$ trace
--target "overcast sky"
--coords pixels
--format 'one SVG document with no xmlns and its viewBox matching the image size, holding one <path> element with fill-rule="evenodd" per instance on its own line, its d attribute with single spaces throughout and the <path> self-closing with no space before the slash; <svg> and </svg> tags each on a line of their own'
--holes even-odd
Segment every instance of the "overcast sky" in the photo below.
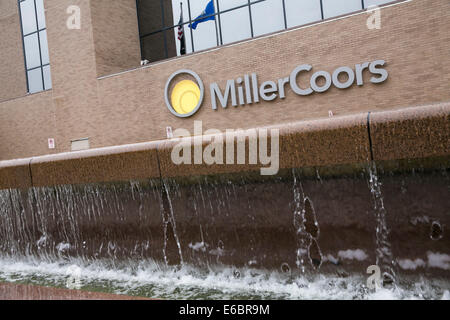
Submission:
<svg viewBox="0 0 450 320">
<path fill-rule="evenodd" d="M 252 5 L 252 18 L 253 22 L 254 36 L 257 36 L 285 29 L 282 0 L 266 0 L 260 3 Z M 245 39 L 251 38 L 251 31 L 248 6 L 231 12 L 225 13 L 220 16 L 222 33 L 223 44 L 229 43 Z M 320 0 L 285 0 L 286 10 L 287 26 L 292 27 L 320 20 L 321 19 Z M 193 30 L 195 51 L 201 50 L 217 46 L 215 22 L 213 20 L 198 24 L 197 29 Z M 361 10 L 361 0 L 323 0 L 324 13 L 324 17 L 327 18 L 355 11 Z M 172 0 L 173 9 L 174 25 L 178 24 L 180 17 L 180 3 L 183 3 L 183 17 L 185 22 L 189 20 L 188 4 L 186 0 Z M 201 14 L 210 0 L 190 0 L 191 14 L 192 20 Z M 221 11 L 248 3 L 248 0 L 214 0 L 219 1 L 219 6 Z M 190 28 L 185 24 L 186 48 L 188 53 L 192 52 Z M 373 5 L 378 5 L 390 2 L 393 0 L 364 0 L 366 7 Z M 179 53 L 179 41 L 176 39 L 178 55 Z M 173 36 L 177 37 L 177 31 L 175 28 Z"/>
</svg>

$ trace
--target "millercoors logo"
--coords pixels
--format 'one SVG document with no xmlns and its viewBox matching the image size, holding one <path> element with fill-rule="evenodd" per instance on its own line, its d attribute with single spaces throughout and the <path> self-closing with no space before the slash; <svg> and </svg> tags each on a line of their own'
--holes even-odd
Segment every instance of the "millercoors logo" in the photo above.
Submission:
<svg viewBox="0 0 450 320">
<path fill-rule="evenodd" d="M 168 80 L 165 87 L 165 101 L 168 108 L 176 117 L 189 117 L 196 113 L 201 106 L 204 96 L 204 88 L 203 83 L 198 74 L 191 70 L 183 69 L 172 74 Z M 176 85 L 171 89 L 172 82 L 176 77 L 193 78 L 193 80 L 189 79 L 184 79 L 176 83 Z M 168 96 L 171 90 L 170 97 Z"/>
<path fill-rule="evenodd" d="M 357 64 L 353 67 L 344 66 L 338 68 L 331 73 L 324 71 L 312 72 L 313 66 L 306 64 L 300 65 L 294 69 L 288 77 L 284 77 L 274 81 L 266 81 L 260 84 L 256 73 L 248 74 L 236 79 L 227 80 L 225 90 L 221 90 L 217 82 L 210 84 L 211 105 L 213 110 L 217 110 L 219 102 L 223 108 L 227 108 L 230 100 L 232 106 L 241 106 L 260 102 L 260 100 L 269 101 L 286 98 L 286 89 L 288 85 L 294 93 L 300 96 L 306 96 L 316 93 L 324 93 L 333 86 L 339 89 L 347 89 L 355 83 L 359 86 L 364 86 L 364 72 L 371 72 L 370 83 L 377 84 L 387 81 L 388 73 L 384 68 L 385 60 L 376 60 Z M 179 70 L 170 77 L 166 85 L 165 96 L 167 106 L 172 113 L 179 117 L 189 117 L 196 113 L 202 104 L 204 93 L 203 83 L 198 75 L 190 70 Z M 197 83 L 191 80 L 183 80 L 179 82 L 171 89 L 171 85 L 175 77 L 183 74 L 192 77 Z M 306 77 L 302 82 L 309 80 L 307 85 L 299 85 L 301 78 Z M 172 91 L 169 98 L 169 91 Z"/>
<path fill-rule="evenodd" d="M 216 111 L 217 107 L 216 99 L 218 99 L 222 107 L 225 109 L 231 96 L 231 105 L 235 106 L 256 103 L 261 99 L 265 101 L 271 101 L 277 98 L 286 99 L 286 86 L 289 85 L 294 93 L 301 96 L 305 96 L 310 95 L 315 92 L 320 93 L 326 92 L 333 85 L 340 89 L 345 89 L 351 87 L 356 80 L 358 86 L 363 86 L 363 73 L 365 69 L 369 69 L 373 76 L 370 80 L 373 83 L 379 83 L 383 82 L 387 79 L 388 75 L 387 71 L 380 67 L 385 65 L 385 60 L 378 60 L 371 62 L 365 62 L 361 64 L 356 64 L 354 68 L 346 67 L 339 67 L 331 74 L 326 71 L 318 71 L 310 75 L 309 86 L 301 87 L 298 83 L 299 77 L 307 75 L 314 68 L 308 64 L 304 64 L 297 67 L 292 71 L 289 77 L 280 78 L 276 81 L 267 81 L 259 85 L 256 73 L 240 77 L 235 80 L 228 80 L 226 86 L 225 91 L 222 93 L 217 83 L 213 83 L 210 88 L 212 108 Z M 345 80 L 342 80 L 342 75 L 344 75 Z"/>
<path fill-rule="evenodd" d="M 172 149 L 171 156 L 172 162 L 177 165 L 205 164 L 210 165 L 243 165 L 247 163 L 251 165 L 262 164 L 260 170 L 262 175 L 276 175 L 279 170 L 279 129 L 268 130 L 263 128 L 258 129 L 240 130 L 227 129 L 225 133 L 219 130 L 211 128 L 203 132 L 202 121 L 194 121 L 194 132 L 193 136 L 187 129 L 179 128 L 173 131 L 173 138 L 181 138 Z M 210 85 L 211 106 L 213 110 L 217 110 L 218 102 L 223 108 L 227 108 L 230 98 L 232 106 L 257 103 L 261 100 L 268 101 L 286 98 L 286 89 L 288 85 L 295 94 L 302 96 L 326 92 L 333 85 L 339 89 L 345 89 L 351 87 L 355 82 L 359 86 L 364 85 L 363 74 L 366 70 L 371 73 L 370 83 L 383 83 L 388 77 L 388 72 L 382 67 L 386 64 L 384 60 L 376 60 L 357 64 L 353 68 L 344 66 L 338 68 L 331 73 L 324 71 L 312 72 L 313 66 L 306 64 L 300 65 L 294 69 L 288 77 L 281 78 L 275 81 L 266 81 L 259 85 L 256 73 L 245 75 L 234 80 L 227 80 L 224 92 L 216 82 Z M 191 116 L 197 112 L 202 104 L 204 96 L 204 88 L 202 80 L 194 71 L 184 69 L 176 72 L 169 77 L 165 87 L 165 98 L 166 104 L 171 113 L 178 117 L 186 118 Z M 248 149 L 245 145 L 248 140 Z M 270 138 L 270 147 L 268 142 Z"/>
</svg>

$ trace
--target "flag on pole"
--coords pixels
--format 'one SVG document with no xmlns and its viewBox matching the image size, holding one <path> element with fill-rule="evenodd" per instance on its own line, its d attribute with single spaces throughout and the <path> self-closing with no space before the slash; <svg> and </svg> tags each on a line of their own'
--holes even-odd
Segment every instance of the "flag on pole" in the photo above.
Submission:
<svg viewBox="0 0 450 320">
<path fill-rule="evenodd" d="M 184 31 L 183 18 L 183 12 L 182 3 L 180 3 L 181 11 L 179 24 L 178 29 L 178 39 L 180 42 L 180 55 L 185 55 L 186 53 L 186 44 Z"/>
<path fill-rule="evenodd" d="M 215 20 L 215 11 L 214 4 L 213 0 L 211 0 L 207 5 L 204 11 L 196 18 L 195 19 L 194 23 L 193 23 L 188 26 L 195 30 L 196 29 L 198 24 L 204 22 L 211 20 Z"/>
</svg>

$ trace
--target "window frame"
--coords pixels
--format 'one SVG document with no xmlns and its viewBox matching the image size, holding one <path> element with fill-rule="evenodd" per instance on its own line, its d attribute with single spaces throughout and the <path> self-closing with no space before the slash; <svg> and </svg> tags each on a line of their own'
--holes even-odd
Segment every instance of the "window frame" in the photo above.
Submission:
<svg viewBox="0 0 450 320">
<path fill-rule="evenodd" d="M 221 16 L 225 13 L 248 7 L 250 25 L 251 33 L 251 37 L 233 42 L 232 43 L 244 41 L 271 34 L 272 32 L 262 35 L 254 36 L 254 26 L 252 14 L 252 6 L 267 1 L 265 0 L 247 0 L 247 3 L 231 8 L 224 10 L 220 10 L 220 0 L 213 0 L 215 5 L 216 12 L 206 17 L 218 16 L 215 20 L 216 24 L 216 36 L 217 46 L 196 51 L 194 44 L 194 33 L 190 27 L 190 32 L 191 52 L 187 53 L 187 55 L 224 46 L 223 41 Z M 164 48 L 165 58 L 154 61 L 151 61 L 151 63 L 165 60 L 173 58 L 180 57 L 180 55 L 169 57 L 167 45 L 167 31 L 171 31 L 181 26 L 186 26 L 198 20 L 196 19 L 192 19 L 190 0 L 186 0 L 188 8 L 188 20 L 180 24 L 174 24 L 167 27 L 164 18 L 164 5 L 163 0 L 160 0 L 160 4 L 162 15 L 162 28 L 143 34 L 139 34 L 141 49 L 141 56 L 142 60 L 147 59 L 143 54 L 143 39 L 157 34 L 162 33 L 164 40 Z M 324 7 L 323 0 L 318 0 L 320 3 L 321 19 L 319 20 L 304 24 L 288 27 L 288 18 L 286 12 L 286 0 L 278 0 L 282 2 L 282 6 L 284 22 L 284 28 L 273 33 L 277 33 L 286 30 L 298 27 L 345 16 L 369 9 L 365 4 L 365 0 L 361 0 L 361 9 L 338 16 L 328 18 L 324 18 Z M 406 1 L 407 0 L 392 0 L 380 5 L 381 7 L 395 3 Z M 136 6 L 138 17 L 138 24 L 140 24 L 139 17 L 139 0 L 136 0 Z M 150 2 L 154 0 L 146 0 Z"/>
<path fill-rule="evenodd" d="M 37 93 L 53 89 L 52 88 L 52 84 L 49 88 L 46 88 L 46 83 L 44 73 L 44 68 L 49 67 L 49 72 L 51 77 L 50 62 L 43 64 L 43 60 L 42 55 L 43 49 L 41 45 L 41 32 L 47 32 L 47 25 L 45 20 L 45 27 L 40 28 L 39 22 L 37 5 L 36 0 L 28 0 L 33 2 L 34 8 L 34 17 L 36 25 L 36 30 L 28 33 L 24 35 L 24 31 L 22 15 L 22 8 L 21 3 L 27 1 L 27 0 L 17 0 L 18 6 L 18 10 L 20 22 L 21 33 L 24 61 L 25 72 L 27 89 L 27 94 Z M 33 35 L 36 34 L 37 38 L 39 54 L 39 65 L 28 69 L 27 55 L 25 45 L 25 38 Z M 30 92 L 29 73 L 31 71 L 38 70 L 36 69 L 40 69 L 41 77 L 42 90 Z M 47 45 L 47 52 L 48 50 L 48 42 L 44 45 Z M 45 11 L 44 16 L 45 18 Z"/>
</svg>

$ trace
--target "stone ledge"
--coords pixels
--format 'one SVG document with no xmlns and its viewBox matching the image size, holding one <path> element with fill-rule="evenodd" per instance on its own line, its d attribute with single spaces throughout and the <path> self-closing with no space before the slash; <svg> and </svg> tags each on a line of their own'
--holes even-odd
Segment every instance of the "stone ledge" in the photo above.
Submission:
<svg viewBox="0 0 450 320">
<path fill-rule="evenodd" d="M 256 129 L 256 132 L 266 129 L 280 128 L 280 169 L 312 167 L 334 167 L 344 165 L 357 168 L 371 160 L 370 140 L 372 145 L 373 161 L 387 161 L 411 159 L 441 158 L 448 163 L 450 134 L 449 126 L 450 102 L 385 112 L 375 112 L 370 114 L 370 139 L 367 126 L 368 113 L 309 121 L 298 122 L 283 126 L 274 126 Z M 0 161 L 0 189 L 13 188 L 27 188 L 33 186 L 44 186 L 123 181 L 153 178 L 185 177 L 256 171 L 268 166 L 260 163 L 249 165 L 247 156 L 245 165 L 187 164 L 175 165 L 171 159 L 172 148 L 182 141 L 191 146 L 193 159 L 193 146 L 207 144 L 199 137 L 166 140 L 96 149 L 16 160 Z M 242 133 L 233 133 L 235 160 L 237 137 L 244 137 L 248 149 L 249 137 Z M 226 141 L 225 134 L 216 135 Z M 224 148 L 224 163 L 226 163 L 226 148 Z"/>
<path fill-rule="evenodd" d="M 31 170 L 33 178 L 33 186 L 45 186 L 67 184 L 77 184 L 88 183 L 121 181 L 145 178 L 152 178 L 159 177 L 159 173 L 155 142 L 96 149 L 33 158 L 31 162 Z"/>
<path fill-rule="evenodd" d="M 32 186 L 29 164 L 30 164 L 31 158 L 24 159 L 3 161 L 0 161 L 0 190 L 3 189 L 13 188 L 24 189 L 28 188 Z"/>
<path fill-rule="evenodd" d="M 386 160 L 415 159 L 448 156 L 450 152 L 450 103 L 441 103 L 439 104 L 407 108 L 394 111 L 384 112 L 375 112 L 370 114 L 370 126 L 374 161 Z"/>
</svg>

